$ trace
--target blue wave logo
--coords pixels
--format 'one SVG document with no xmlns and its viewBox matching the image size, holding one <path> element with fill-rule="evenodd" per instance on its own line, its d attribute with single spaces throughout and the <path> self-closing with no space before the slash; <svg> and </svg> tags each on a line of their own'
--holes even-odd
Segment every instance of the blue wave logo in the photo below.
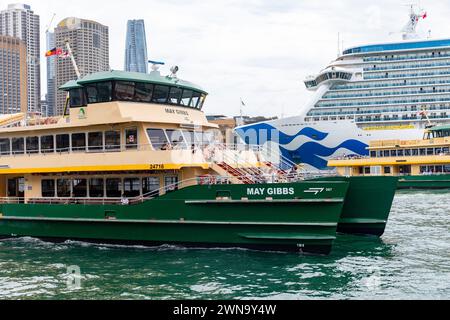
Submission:
<svg viewBox="0 0 450 320">
<path fill-rule="evenodd" d="M 300 136 L 304 136 L 309 138 L 313 140 L 320 141 L 324 140 L 328 135 L 328 133 L 321 132 L 312 128 L 308 127 L 304 128 L 296 134 L 291 136 L 286 134 L 272 126 L 266 123 L 262 123 L 254 125 L 237 129 L 235 131 L 247 144 L 251 144 L 262 145 L 270 141 L 278 142 L 281 145 L 286 145 L 291 143 L 295 139 Z"/>
<path fill-rule="evenodd" d="M 329 148 L 315 142 L 309 142 L 302 145 L 297 150 L 293 151 L 288 150 L 280 146 L 280 151 L 282 155 L 291 161 L 295 163 L 300 163 L 307 164 L 316 168 L 320 170 L 325 170 L 329 169 L 327 165 L 327 160 L 322 159 L 329 157 L 334 154 L 337 150 L 342 149 L 348 149 L 351 153 L 346 155 L 368 155 L 367 144 L 361 142 L 356 140 L 347 140 L 338 146 L 334 148 Z"/>
</svg>

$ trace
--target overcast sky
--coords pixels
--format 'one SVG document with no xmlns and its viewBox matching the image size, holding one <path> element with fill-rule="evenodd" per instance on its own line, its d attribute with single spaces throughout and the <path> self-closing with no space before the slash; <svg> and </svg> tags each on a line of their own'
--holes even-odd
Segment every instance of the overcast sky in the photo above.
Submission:
<svg viewBox="0 0 450 320">
<path fill-rule="evenodd" d="M 146 24 L 149 58 L 167 62 L 162 73 L 168 73 L 170 66 L 176 65 L 180 67 L 179 78 L 197 83 L 210 93 L 205 109 L 206 114 L 239 115 L 241 96 L 247 106 L 243 110 L 246 115 L 283 116 L 296 115 L 311 95 L 304 87 L 303 80 L 308 75 L 317 73 L 337 57 L 338 47 L 337 35 L 339 31 L 346 47 L 377 42 L 400 40 L 400 34 L 389 35 L 390 32 L 400 31 L 407 21 L 408 8 L 404 5 L 415 1 L 401 0 L 343 0 L 323 1 L 301 0 L 86 0 L 67 1 L 56 0 L 29 0 L 25 2 L 41 17 L 41 52 L 45 52 L 45 31 L 54 12 L 56 16 L 52 29 L 60 20 L 72 16 L 94 20 L 110 27 L 110 60 L 112 69 L 123 69 L 126 26 L 127 19 L 144 19 Z M 433 38 L 450 37 L 450 0 L 422 0 L 419 5 L 428 12 L 428 18 L 421 22 L 418 31 L 426 36 L 431 29 Z M 45 61 L 43 57 L 43 81 L 45 81 Z M 6 1 L 2 0 L 2 7 L 6 7 Z"/>
</svg>

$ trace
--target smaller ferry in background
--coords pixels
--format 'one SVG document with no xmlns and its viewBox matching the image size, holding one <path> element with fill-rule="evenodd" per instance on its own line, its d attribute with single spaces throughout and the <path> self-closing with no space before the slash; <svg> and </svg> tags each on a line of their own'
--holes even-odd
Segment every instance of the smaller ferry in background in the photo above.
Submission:
<svg viewBox="0 0 450 320">
<path fill-rule="evenodd" d="M 336 167 L 339 174 L 346 176 L 395 176 L 399 177 L 399 188 L 406 189 L 427 189 L 450 188 L 450 125 L 442 125 L 429 127 L 425 132 L 424 138 L 420 140 L 390 140 L 372 141 L 368 149 L 370 154 L 368 157 L 343 157 L 329 161 L 329 166 Z"/>
</svg>

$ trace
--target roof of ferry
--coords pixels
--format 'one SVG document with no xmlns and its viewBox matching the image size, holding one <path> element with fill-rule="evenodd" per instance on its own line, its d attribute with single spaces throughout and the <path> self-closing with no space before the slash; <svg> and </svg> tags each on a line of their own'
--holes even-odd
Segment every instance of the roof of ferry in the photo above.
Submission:
<svg viewBox="0 0 450 320">
<path fill-rule="evenodd" d="M 180 87 L 181 88 L 190 89 L 207 94 L 201 87 L 190 82 L 179 79 L 175 77 L 161 76 L 160 72 L 156 71 L 148 73 L 144 73 L 130 72 L 113 70 L 111 71 L 94 73 L 86 76 L 79 80 L 71 80 L 58 89 L 66 91 L 71 89 L 80 88 L 85 84 L 107 81 L 130 81 L 157 84 Z"/>
<path fill-rule="evenodd" d="M 436 126 L 429 129 L 431 131 L 450 131 L 450 125 L 439 125 L 441 126 Z"/>
<path fill-rule="evenodd" d="M 350 54 L 369 53 L 375 52 L 394 51 L 403 50 L 426 49 L 431 48 L 450 47 L 450 39 L 441 39 L 439 40 L 421 40 L 409 41 L 390 43 L 378 44 L 362 46 L 353 47 L 348 49 L 343 52 L 344 55 Z"/>
</svg>

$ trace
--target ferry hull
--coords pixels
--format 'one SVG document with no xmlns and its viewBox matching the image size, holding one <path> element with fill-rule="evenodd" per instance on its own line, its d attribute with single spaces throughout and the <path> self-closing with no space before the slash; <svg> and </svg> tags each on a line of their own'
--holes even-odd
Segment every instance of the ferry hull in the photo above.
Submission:
<svg viewBox="0 0 450 320">
<path fill-rule="evenodd" d="M 158 245 L 164 244 L 183 245 L 191 247 L 236 247 L 266 250 L 292 251 L 316 254 L 330 254 L 349 185 L 344 180 L 334 182 L 308 182 L 300 184 L 260 185 L 251 186 L 241 185 L 201 186 L 188 187 L 142 203 L 127 206 L 115 205 L 93 205 L 5 204 L 1 205 L 0 237 L 9 238 L 28 236 L 56 241 L 66 239 L 103 243 L 112 243 Z M 229 195 L 229 200 L 217 200 L 218 195 Z M 266 199 L 270 193 L 287 193 L 287 195 L 270 195 L 272 199 Z M 323 188 L 324 192 L 315 194 L 309 191 Z M 262 194 L 258 196 L 253 195 L 257 188 Z"/>
<path fill-rule="evenodd" d="M 399 179 L 399 189 L 450 189 L 450 175 L 426 175 L 422 176 L 404 176 Z"/>
<path fill-rule="evenodd" d="M 398 177 L 386 177 L 378 176 L 376 177 L 342 177 L 322 178 L 317 180 L 338 181 L 346 181 L 350 183 L 342 214 L 339 223 L 337 231 L 341 233 L 350 234 L 375 236 L 380 237 L 384 234 L 392 206 L 393 201 L 398 185 Z"/>
</svg>

